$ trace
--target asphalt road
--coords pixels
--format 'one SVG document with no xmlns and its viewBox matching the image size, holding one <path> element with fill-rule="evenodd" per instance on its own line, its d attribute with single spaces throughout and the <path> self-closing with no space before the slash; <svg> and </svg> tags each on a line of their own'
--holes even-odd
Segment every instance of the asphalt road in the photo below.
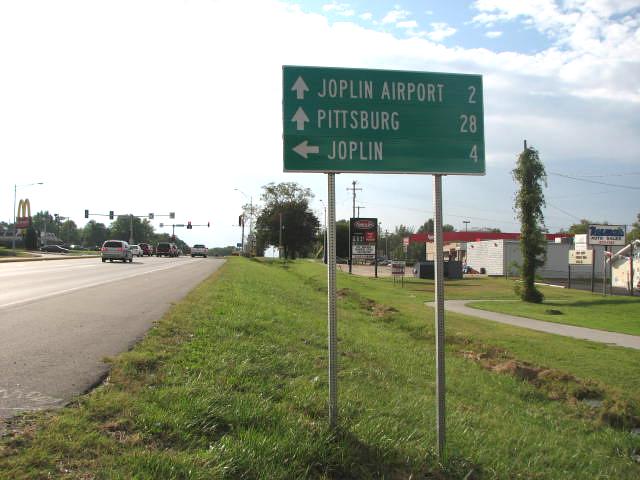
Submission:
<svg viewBox="0 0 640 480">
<path fill-rule="evenodd" d="M 100 258 L 49 262 L 0 263 L 0 404 L 0 418 L 11 416 L 20 411 L 56 407 L 67 403 L 75 396 L 85 392 L 101 380 L 108 370 L 102 359 L 130 349 L 166 311 L 172 303 L 179 300 L 222 265 L 223 260 L 184 257 L 174 258 L 143 257 L 134 259 L 133 263 L 101 263 Z"/>
</svg>

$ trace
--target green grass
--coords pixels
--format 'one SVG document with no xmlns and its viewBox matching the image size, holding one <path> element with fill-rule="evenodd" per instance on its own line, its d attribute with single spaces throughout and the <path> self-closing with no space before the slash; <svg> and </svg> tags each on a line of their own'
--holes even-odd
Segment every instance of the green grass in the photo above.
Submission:
<svg viewBox="0 0 640 480">
<path fill-rule="evenodd" d="M 23 249 L 18 249 L 17 247 L 15 251 L 10 248 L 0 246 L 0 257 L 27 257 L 32 256 L 27 252 Z"/>
<path fill-rule="evenodd" d="M 640 298 L 613 296 L 604 297 L 596 294 L 587 294 L 580 292 L 573 292 L 562 295 L 563 298 L 546 299 L 542 304 L 531 304 L 519 301 L 509 302 L 475 302 L 468 304 L 468 306 L 485 310 L 559 323 L 609 331 L 634 335 L 640 335 Z"/>
<path fill-rule="evenodd" d="M 630 456 L 640 448 L 640 439 L 627 432 L 638 413 L 640 352 L 553 336 L 455 315 L 447 315 L 447 385 L 448 461 L 440 467 L 435 458 L 433 310 L 423 304 L 432 298 L 433 283 L 413 280 L 400 289 L 389 281 L 339 275 L 339 429 L 332 433 L 327 425 L 326 269 L 314 262 L 267 263 L 232 257 L 220 274 L 206 281 L 172 309 L 136 348 L 114 359 L 110 377 L 104 385 L 60 412 L 31 414 L 14 421 L 0 445 L 0 478 L 200 479 L 223 478 L 407 478 L 460 479 L 473 469 L 475 478 L 518 479 L 638 478 L 640 467 Z M 572 380 L 537 383 L 489 370 L 488 365 L 469 359 L 468 352 L 501 352 L 494 360 L 509 359 L 563 372 Z M 507 283 L 474 281 L 447 286 L 447 295 L 456 290 L 465 299 L 473 289 L 478 298 L 491 298 L 493 293 L 507 297 Z M 597 395 L 605 401 L 603 409 L 589 409 L 577 397 Z"/>
</svg>

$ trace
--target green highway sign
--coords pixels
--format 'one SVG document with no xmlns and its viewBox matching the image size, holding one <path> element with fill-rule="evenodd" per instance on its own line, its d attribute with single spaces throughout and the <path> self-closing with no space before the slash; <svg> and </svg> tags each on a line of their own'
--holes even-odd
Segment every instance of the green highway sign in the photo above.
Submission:
<svg viewBox="0 0 640 480">
<path fill-rule="evenodd" d="M 284 171 L 313 172 L 337 172 L 450 174 L 485 175 L 485 163 L 482 76 L 476 75 L 401 71 L 293 66 L 283 66 L 283 127 Z"/>
</svg>

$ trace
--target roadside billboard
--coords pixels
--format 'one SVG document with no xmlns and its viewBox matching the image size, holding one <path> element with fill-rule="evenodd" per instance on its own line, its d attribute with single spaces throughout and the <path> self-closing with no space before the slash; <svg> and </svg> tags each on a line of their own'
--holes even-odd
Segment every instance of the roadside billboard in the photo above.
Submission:
<svg viewBox="0 0 640 480">
<path fill-rule="evenodd" d="M 378 227 L 377 218 L 350 218 L 350 255 L 353 264 L 362 263 L 367 264 L 375 262 L 376 258 L 377 242 L 377 231 Z"/>
<path fill-rule="evenodd" d="M 625 245 L 625 227 L 621 225 L 596 225 L 589 225 L 587 236 L 587 241 L 588 245 L 613 245 L 620 246 Z"/>
</svg>

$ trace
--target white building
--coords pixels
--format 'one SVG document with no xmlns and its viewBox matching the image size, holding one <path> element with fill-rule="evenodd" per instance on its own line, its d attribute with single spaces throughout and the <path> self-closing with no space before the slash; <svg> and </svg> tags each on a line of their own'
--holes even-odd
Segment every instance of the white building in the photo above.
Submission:
<svg viewBox="0 0 640 480">
<path fill-rule="evenodd" d="M 490 276 L 519 276 L 519 268 L 523 260 L 520 248 L 520 242 L 516 240 L 486 240 L 466 243 L 466 264 L 478 271 L 483 271 Z M 573 245 L 566 243 L 559 243 L 547 242 L 547 259 L 544 265 L 536 270 L 536 274 L 543 278 L 568 278 L 568 266 L 569 250 L 573 249 Z M 601 277 L 604 268 L 603 263 L 604 246 L 594 246 L 595 278 Z M 571 265 L 571 278 L 591 278 L 592 265 Z"/>
</svg>

